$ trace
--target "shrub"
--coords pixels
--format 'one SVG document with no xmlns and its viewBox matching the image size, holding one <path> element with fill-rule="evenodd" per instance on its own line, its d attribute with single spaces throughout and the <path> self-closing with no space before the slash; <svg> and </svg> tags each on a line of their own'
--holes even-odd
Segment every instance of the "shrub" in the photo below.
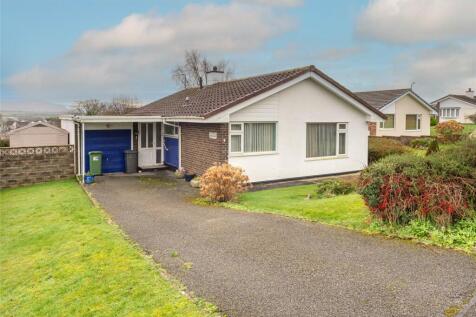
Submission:
<svg viewBox="0 0 476 317">
<path fill-rule="evenodd" d="M 402 154 L 408 152 L 408 148 L 403 145 L 399 141 L 391 139 L 378 137 L 370 137 L 369 140 L 369 144 L 368 146 L 369 150 L 368 157 L 369 163 L 374 162 L 384 157 L 394 154 Z"/>
<path fill-rule="evenodd" d="M 429 220 L 440 225 L 447 225 L 473 215 L 476 202 L 476 180 L 475 169 L 471 165 L 474 159 L 470 159 L 474 144 L 469 145 L 465 143 L 460 143 L 451 150 L 433 154 L 426 157 L 420 157 L 409 154 L 390 156 L 381 160 L 365 169 L 361 175 L 360 192 L 372 213 L 379 219 L 393 223 L 405 224 L 413 219 Z M 456 158 L 453 153 L 459 153 L 460 158 Z"/>
<path fill-rule="evenodd" d="M 437 159 L 446 164 L 452 164 L 449 162 L 456 162 L 460 164 L 473 169 L 473 173 L 476 174 L 476 139 L 468 138 L 464 140 L 452 145 L 445 148 L 438 153 L 432 156 Z M 476 178 L 476 175 L 473 177 Z M 462 168 L 461 166 L 458 168 Z"/>
<path fill-rule="evenodd" d="M 9 139 L 0 139 L 0 147 L 9 147 Z"/>
<path fill-rule="evenodd" d="M 466 118 L 470 120 L 474 123 L 476 124 L 476 113 L 473 114 L 469 115 L 466 117 Z"/>
<path fill-rule="evenodd" d="M 326 180 L 317 184 L 317 188 L 316 193 L 318 198 L 328 198 L 333 197 L 339 195 L 345 195 L 351 193 L 356 189 L 352 183 L 339 180 Z"/>
<path fill-rule="evenodd" d="M 226 164 L 216 164 L 205 171 L 205 172 L 200 179 L 200 195 L 208 200 L 216 202 L 223 202 L 232 200 L 238 193 L 245 191 L 249 188 L 249 178 L 244 174 L 242 169 Z"/>
<path fill-rule="evenodd" d="M 438 123 L 438 118 L 435 116 L 431 116 L 430 121 L 430 125 L 432 126 L 436 126 Z"/>
<path fill-rule="evenodd" d="M 414 139 L 410 142 L 410 146 L 413 148 L 428 148 L 429 144 L 430 145 L 433 140 L 433 138 L 418 138 Z"/>
<path fill-rule="evenodd" d="M 435 153 L 439 151 L 439 145 L 437 139 L 432 139 L 428 146 L 426 153 L 426 157 L 427 156 L 431 154 Z"/>
<path fill-rule="evenodd" d="M 454 142 L 460 140 L 462 135 L 462 131 L 464 130 L 464 126 L 461 124 L 453 120 L 449 120 L 449 121 L 439 123 L 435 128 L 438 136 L 443 142 Z"/>
</svg>

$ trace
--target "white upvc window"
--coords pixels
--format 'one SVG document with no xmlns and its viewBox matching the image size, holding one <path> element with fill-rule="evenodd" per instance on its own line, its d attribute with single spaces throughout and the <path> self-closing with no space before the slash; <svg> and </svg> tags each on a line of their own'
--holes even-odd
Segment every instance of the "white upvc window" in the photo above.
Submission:
<svg viewBox="0 0 476 317">
<path fill-rule="evenodd" d="M 395 115 L 393 114 L 386 114 L 387 118 L 384 122 L 380 122 L 380 128 L 383 129 L 393 129 L 395 126 Z"/>
<path fill-rule="evenodd" d="M 459 114 L 460 108 L 441 108 L 440 111 L 440 116 L 443 118 L 455 118 L 459 117 Z"/>
<path fill-rule="evenodd" d="M 276 122 L 233 122 L 229 124 L 229 150 L 231 154 L 263 154 L 276 152 L 276 145 L 277 141 L 276 134 Z"/>
<path fill-rule="evenodd" d="M 343 156 L 347 156 L 348 140 L 348 123 L 306 123 L 306 159 L 323 158 L 329 158 Z"/>
<path fill-rule="evenodd" d="M 408 114 L 406 115 L 405 130 L 410 131 L 416 131 L 421 130 L 421 114 Z"/>
</svg>

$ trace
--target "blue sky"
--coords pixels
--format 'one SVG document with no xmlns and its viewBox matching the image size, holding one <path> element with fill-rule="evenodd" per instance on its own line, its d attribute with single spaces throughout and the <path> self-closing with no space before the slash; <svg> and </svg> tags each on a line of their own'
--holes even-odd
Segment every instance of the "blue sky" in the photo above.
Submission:
<svg viewBox="0 0 476 317">
<path fill-rule="evenodd" d="M 294 0 L 168 1 L 119 1 L 115 0 L 51 1 L 2 0 L 1 5 L 1 78 L 2 110 L 51 111 L 63 110 L 77 100 L 93 98 L 107 100 L 117 95 L 132 95 L 145 103 L 173 92 L 178 88 L 170 77 L 171 68 L 180 61 L 185 49 L 198 49 L 213 60 L 225 58 L 234 66 L 236 77 L 313 64 L 352 90 L 365 90 L 408 87 L 415 81 L 415 90 L 429 100 L 448 93 L 461 93 L 468 87 L 476 88 L 476 3 L 471 0 L 354 0 L 316 1 Z"/>
</svg>

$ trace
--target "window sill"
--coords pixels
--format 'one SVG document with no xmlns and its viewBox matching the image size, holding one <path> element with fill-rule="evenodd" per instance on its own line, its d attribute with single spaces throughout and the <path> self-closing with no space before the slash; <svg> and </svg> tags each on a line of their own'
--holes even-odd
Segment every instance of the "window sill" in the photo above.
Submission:
<svg viewBox="0 0 476 317">
<path fill-rule="evenodd" d="M 309 158 L 305 158 L 305 161 L 314 161 L 327 160 L 344 159 L 349 158 L 349 156 L 347 155 L 338 155 L 340 156 L 335 156 L 319 157 Z"/>
<path fill-rule="evenodd" d="M 421 132 L 421 129 L 413 130 L 409 130 L 405 129 L 406 132 Z"/>
<path fill-rule="evenodd" d="M 271 152 L 259 152 L 241 153 L 229 153 L 229 157 L 239 157 L 256 156 L 275 155 L 279 154 L 279 153 L 275 151 Z"/>
<path fill-rule="evenodd" d="M 381 130 L 393 130 L 396 128 L 378 128 Z"/>
</svg>

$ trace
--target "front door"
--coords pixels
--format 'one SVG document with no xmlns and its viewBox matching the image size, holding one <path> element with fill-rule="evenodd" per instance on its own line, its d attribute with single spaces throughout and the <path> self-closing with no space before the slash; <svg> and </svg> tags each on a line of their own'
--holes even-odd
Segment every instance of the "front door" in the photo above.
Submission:
<svg viewBox="0 0 476 317">
<path fill-rule="evenodd" d="M 179 157 L 179 151 L 180 143 L 179 145 L 180 137 L 179 139 L 180 131 L 180 126 L 172 124 L 166 123 L 164 125 L 164 163 L 170 166 L 177 168 L 180 166 Z"/>
<path fill-rule="evenodd" d="M 159 122 L 155 123 L 139 123 L 139 140 L 138 144 L 139 148 L 138 159 L 139 166 L 143 168 L 156 166 L 162 164 L 162 124 Z"/>
</svg>

